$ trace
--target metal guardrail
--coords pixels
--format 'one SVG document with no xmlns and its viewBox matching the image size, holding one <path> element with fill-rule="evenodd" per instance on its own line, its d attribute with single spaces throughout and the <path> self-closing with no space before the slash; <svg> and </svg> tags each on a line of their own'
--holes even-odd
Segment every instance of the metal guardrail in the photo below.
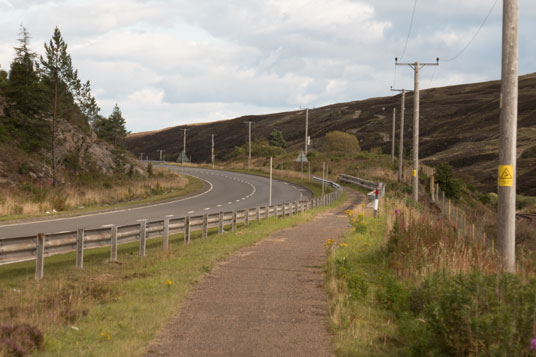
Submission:
<svg viewBox="0 0 536 357">
<path fill-rule="evenodd" d="M 223 235 L 225 226 L 231 226 L 234 232 L 239 222 L 248 225 L 250 221 L 258 221 L 271 217 L 280 217 L 291 216 L 300 212 L 329 204 L 340 197 L 342 190 L 335 182 L 325 181 L 338 190 L 319 197 L 304 201 L 288 202 L 276 205 L 258 207 L 232 211 L 176 218 L 169 218 L 153 221 L 141 221 L 136 224 L 89 229 L 46 234 L 40 233 L 35 236 L 0 238 L 0 265 L 32 260 L 36 259 L 35 279 L 40 280 L 43 276 L 44 263 L 45 257 L 76 251 L 76 264 L 79 268 L 83 268 L 83 250 L 110 246 L 110 261 L 117 261 L 117 246 L 134 242 L 139 242 L 139 256 L 146 256 L 146 240 L 162 237 L 164 251 L 168 248 L 169 236 L 182 233 L 186 244 L 190 242 L 191 232 L 202 231 L 202 238 L 207 238 L 209 228 L 218 228 L 218 235 Z"/>
<path fill-rule="evenodd" d="M 376 182 L 368 180 L 363 179 L 349 175 L 344 174 L 340 174 L 338 179 L 342 182 L 353 184 L 372 190 L 379 190 L 379 196 L 382 197 L 385 195 L 385 191 L 386 187 L 385 183 L 381 182 Z M 375 193 L 371 192 L 372 194 L 375 195 Z"/>
<path fill-rule="evenodd" d="M 337 190 L 340 189 L 340 185 L 335 182 L 325 179 L 323 179 L 319 177 L 313 176 L 313 180 L 319 182 L 324 182 L 324 183 L 329 185 L 333 188 Z"/>
</svg>

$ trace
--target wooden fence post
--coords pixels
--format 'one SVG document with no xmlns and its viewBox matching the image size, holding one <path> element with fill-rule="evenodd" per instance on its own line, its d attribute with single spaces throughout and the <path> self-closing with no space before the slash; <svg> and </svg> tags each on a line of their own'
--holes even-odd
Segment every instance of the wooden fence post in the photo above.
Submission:
<svg viewBox="0 0 536 357">
<path fill-rule="evenodd" d="M 223 233 L 223 212 L 220 211 L 219 215 L 218 230 L 218 235 L 222 235 Z"/>
<path fill-rule="evenodd" d="M 237 211 L 235 210 L 233 211 L 232 220 L 232 232 L 236 232 L 237 224 Z"/>
<path fill-rule="evenodd" d="M 35 280 L 40 280 L 43 278 L 44 266 L 44 254 L 45 240 L 45 236 L 42 232 L 37 235 L 36 248 L 36 259 L 35 276 Z"/>
<path fill-rule="evenodd" d="M 293 211 L 293 202 L 289 202 L 289 216 L 291 216 L 292 217 L 294 212 Z"/>
<path fill-rule="evenodd" d="M 118 232 L 117 225 L 113 225 L 111 228 L 111 245 L 110 260 L 114 262 L 117 261 L 117 234 Z"/>
<path fill-rule="evenodd" d="M 169 242 L 169 223 L 170 219 L 169 218 L 165 218 L 164 220 L 163 227 L 163 238 L 162 247 L 164 251 L 168 250 Z"/>
<path fill-rule="evenodd" d="M 248 226 L 249 224 L 249 213 L 250 211 L 248 207 L 245 211 L 245 226 Z"/>
<path fill-rule="evenodd" d="M 207 238 L 208 234 L 208 214 L 204 214 L 203 216 L 202 231 L 202 237 L 203 239 Z"/>
<path fill-rule="evenodd" d="M 300 213 L 299 212 L 299 201 L 297 201 L 295 202 L 296 214 Z"/>
<path fill-rule="evenodd" d="M 259 222 L 260 220 L 260 207 L 256 207 L 256 221 Z"/>
<path fill-rule="evenodd" d="M 83 264 L 84 246 L 84 240 L 85 234 L 83 229 L 78 229 L 77 232 L 77 243 L 76 252 L 77 250 L 76 259 L 76 266 L 81 269 L 83 268 Z"/>
<path fill-rule="evenodd" d="M 451 202 L 449 198 L 448 203 L 448 219 L 450 223 L 451 220 Z"/>
<path fill-rule="evenodd" d="M 140 242 L 139 255 L 143 257 L 146 256 L 146 225 L 147 221 L 146 220 L 142 220 L 140 223 Z"/>
<path fill-rule="evenodd" d="M 430 178 L 430 191 L 432 202 L 435 202 L 435 192 L 434 175 L 431 175 Z"/>
<path fill-rule="evenodd" d="M 184 243 L 186 244 L 190 243 L 190 216 L 186 216 L 185 218 L 184 227 Z"/>
</svg>

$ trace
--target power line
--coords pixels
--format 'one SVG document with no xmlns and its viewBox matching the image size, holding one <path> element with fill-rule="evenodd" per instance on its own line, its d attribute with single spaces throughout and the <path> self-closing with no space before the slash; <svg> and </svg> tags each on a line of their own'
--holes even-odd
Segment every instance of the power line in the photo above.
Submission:
<svg viewBox="0 0 536 357">
<path fill-rule="evenodd" d="M 450 62 L 454 60 L 458 57 L 465 52 L 465 51 L 472 43 L 478 35 L 489 18 L 495 7 L 498 1 L 499 0 L 495 0 L 492 6 L 487 15 L 483 21 L 480 26 L 471 39 L 462 50 L 455 55 L 455 56 L 451 58 L 446 60 L 441 60 L 445 62 Z"/>
<path fill-rule="evenodd" d="M 402 55 L 400 56 L 400 60 L 402 60 L 405 54 L 409 40 L 411 34 L 414 18 L 416 10 L 417 2 L 417 0 L 415 0 L 411 18 L 410 25 L 408 31 L 407 37 L 403 51 Z"/>
</svg>

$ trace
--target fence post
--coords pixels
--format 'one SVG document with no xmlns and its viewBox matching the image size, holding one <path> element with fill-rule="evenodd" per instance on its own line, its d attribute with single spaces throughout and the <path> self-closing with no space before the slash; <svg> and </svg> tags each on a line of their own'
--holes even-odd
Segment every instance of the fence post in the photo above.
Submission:
<svg viewBox="0 0 536 357">
<path fill-rule="evenodd" d="M 83 262 L 84 244 L 84 240 L 85 234 L 83 229 L 78 229 L 77 232 L 77 243 L 76 266 L 81 269 L 83 268 Z"/>
<path fill-rule="evenodd" d="M 448 219 L 450 223 L 451 221 L 451 202 L 449 198 L 448 203 Z"/>
<path fill-rule="evenodd" d="M 282 205 L 282 213 L 283 219 L 286 215 L 286 205 L 284 202 Z"/>
<path fill-rule="evenodd" d="M 291 202 L 289 202 L 289 216 L 292 217 L 293 215 L 293 203 Z"/>
<path fill-rule="evenodd" d="M 260 207 L 256 207 L 256 221 L 259 222 L 260 220 Z"/>
<path fill-rule="evenodd" d="M 472 227 L 472 241 L 476 240 L 475 239 L 475 226 L 473 222 Z"/>
<path fill-rule="evenodd" d="M 431 175 L 430 178 L 430 191 L 432 202 L 435 202 L 435 194 L 434 179 L 434 175 Z"/>
<path fill-rule="evenodd" d="M 140 223 L 140 242 L 139 255 L 143 257 L 144 256 L 146 255 L 146 220 L 142 220 Z"/>
<path fill-rule="evenodd" d="M 42 232 L 37 235 L 36 250 L 36 259 L 35 276 L 35 280 L 40 280 L 43 278 L 44 264 L 44 254 L 45 240 L 45 236 Z"/>
<path fill-rule="evenodd" d="M 184 243 L 186 244 L 190 243 L 190 216 L 186 216 L 185 218 L 184 227 Z"/>
<path fill-rule="evenodd" d="M 374 217 L 377 217 L 378 212 L 379 200 L 379 186 L 375 191 L 374 208 Z"/>
<path fill-rule="evenodd" d="M 111 228 L 111 253 L 110 258 L 113 262 L 117 261 L 117 234 L 118 232 L 117 225 L 113 225 Z"/>
<path fill-rule="evenodd" d="M 223 212 L 220 211 L 219 215 L 218 230 L 218 235 L 222 235 L 223 233 Z"/>
<path fill-rule="evenodd" d="M 207 238 L 208 234 L 208 214 L 204 214 L 203 216 L 202 231 L 202 237 L 203 239 Z"/>
<path fill-rule="evenodd" d="M 168 218 L 164 218 L 163 227 L 163 238 L 162 247 L 164 251 L 168 250 L 169 242 L 169 223 L 170 219 Z"/>
<path fill-rule="evenodd" d="M 245 211 L 245 226 L 248 226 L 249 224 L 249 213 L 250 211 L 248 207 Z"/>
<path fill-rule="evenodd" d="M 236 210 L 233 211 L 232 220 L 232 232 L 236 232 L 237 222 L 237 214 Z"/>
</svg>

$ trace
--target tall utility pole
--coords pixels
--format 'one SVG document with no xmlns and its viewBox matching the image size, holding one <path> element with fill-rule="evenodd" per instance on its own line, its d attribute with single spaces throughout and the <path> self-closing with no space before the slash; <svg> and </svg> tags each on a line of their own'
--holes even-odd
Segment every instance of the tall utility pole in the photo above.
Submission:
<svg viewBox="0 0 536 357">
<path fill-rule="evenodd" d="M 252 121 L 248 121 L 244 123 L 247 123 L 249 126 L 249 141 L 248 158 L 248 170 L 250 169 L 251 163 L 251 127 Z"/>
<path fill-rule="evenodd" d="M 500 127 L 499 166 L 498 171 L 498 236 L 502 251 L 504 270 L 511 273 L 515 273 L 515 230 L 516 198 L 516 154 L 517 132 L 518 98 L 518 25 L 519 7 L 518 0 L 503 0 L 503 7 L 502 68 Z"/>
<path fill-rule="evenodd" d="M 272 204 L 272 165 L 272 157 L 270 157 L 270 168 L 269 185 L 269 206 L 273 205 Z M 277 214 L 276 215 L 277 217 Z"/>
<path fill-rule="evenodd" d="M 184 160 L 186 157 L 186 133 L 188 129 L 184 128 L 186 129 L 180 129 L 183 130 L 183 155 L 181 155 L 182 165 L 184 165 Z"/>
<path fill-rule="evenodd" d="M 401 100 L 400 121 L 399 145 L 399 151 L 398 174 L 398 182 L 402 182 L 403 162 L 403 153 L 404 131 L 404 127 L 405 105 L 405 99 L 406 89 L 393 89 L 391 86 L 391 91 L 395 91 L 403 93 L 402 94 Z"/>
<path fill-rule="evenodd" d="M 307 155 L 308 151 L 308 125 L 309 109 L 306 109 L 306 116 L 305 133 L 305 155 Z"/>
<path fill-rule="evenodd" d="M 214 134 L 211 135 L 212 139 L 211 154 L 211 155 L 212 168 L 214 168 L 215 164 L 215 159 L 214 142 Z"/>
<path fill-rule="evenodd" d="M 163 161 L 163 152 L 165 152 L 165 150 L 158 150 L 160 154 L 160 161 Z"/>
<path fill-rule="evenodd" d="M 406 65 L 411 67 L 414 71 L 414 105 L 413 128 L 413 155 L 412 162 L 413 160 L 412 183 L 412 197 L 415 202 L 418 202 L 418 191 L 419 151 L 419 104 L 420 100 L 419 87 L 419 71 L 425 66 L 439 66 L 439 58 L 436 58 L 436 63 L 422 63 L 418 62 L 410 63 L 397 63 L 398 59 L 395 57 L 395 65 Z"/>
<path fill-rule="evenodd" d="M 392 134 L 391 138 L 392 144 L 392 151 L 391 155 L 392 159 L 392 163 L 394 163 L 395 145 L 395 131 L 396 113 L 396 108 L 393 108 L 393 112 L 392 127 Z"/>
</svg>

